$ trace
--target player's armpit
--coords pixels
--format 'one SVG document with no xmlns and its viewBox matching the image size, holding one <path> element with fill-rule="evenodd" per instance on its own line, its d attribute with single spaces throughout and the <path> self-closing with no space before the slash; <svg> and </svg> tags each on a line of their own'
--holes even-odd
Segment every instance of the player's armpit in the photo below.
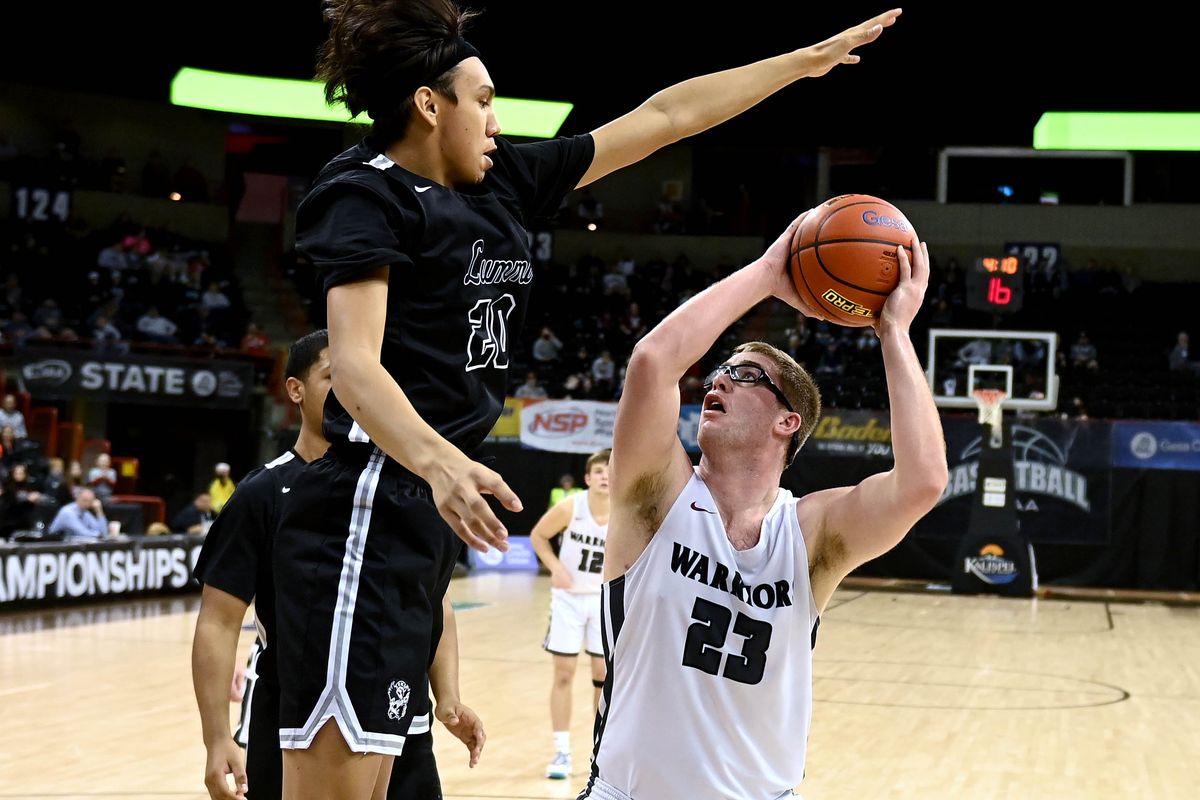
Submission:
<svg viewBox="0 0 1200 800">
<path fill-rule="evenodd" d="M 899 543 L 918 520 L 934 507 L 944 487 L 933 480 L 926 482 L 902 482 L 894 470 L 870 476 L 855 487 L 843 487 L 812 493 L 801 499 L 797 505 L 798 522 L 805 535 L 812 589 L 819 608 L 823 608 L 842 579 L 856 567 L 889 551 Z"/>
</svg>

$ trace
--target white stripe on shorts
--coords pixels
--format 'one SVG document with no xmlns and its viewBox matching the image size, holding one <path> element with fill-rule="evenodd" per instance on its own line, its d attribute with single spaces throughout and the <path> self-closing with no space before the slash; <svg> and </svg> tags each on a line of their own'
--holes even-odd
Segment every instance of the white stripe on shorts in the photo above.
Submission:
<svg viewBox="0 0 1200 800">
<path fill-rule="evenodd" d="M 367 537 L 371 521 L 373 501 L 385 458 L 382 451 L 376 448 L 357 483 L 334 613 L 334 620 L 327 666 L 327 683 L 314 709 L 302 729 L 280 729 L 280 741 L 282 749 L 307 749 L 322 725 L 330 718 L 335 719 L 349 748 L 355 752 L 372 752 L 399 756 L 406 738 L 401 735 L 364 732 L 351 704 L 345 681 L 354 613 Z"/>
</svg>

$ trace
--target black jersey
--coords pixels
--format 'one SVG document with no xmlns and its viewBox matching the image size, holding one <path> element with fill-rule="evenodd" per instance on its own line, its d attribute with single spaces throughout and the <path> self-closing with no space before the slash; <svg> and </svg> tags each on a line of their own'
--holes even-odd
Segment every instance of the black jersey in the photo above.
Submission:
<svg viewBox="0 0 1200 800">
<path fill-rule="evenodd" d="M 595 147 L 590 134 L 517 145 L 497 137 L 492 166 L 479 186 L 452 190 L 406 170 L 377 151 L 369 137 L 325 166 L 297 211 L 297 249 L 316 266 L 325 290 L 357 280 L 378 267 L 389 265 L 387 314 L 381 361 L 424 420 L 449 441 L 470 455 L 481 444 L 502 412 L 510 354 L 524 320 L 533 274 L 527 229 L 539 218 L 553 214 L 591 165 Z M 324 434 L 335 448 L 368 440 L 331 391 L 325 406 Z"/>
<path fill-rule="evenodd" d="M 278 524 L 280 507 L 294 480 L 307 464 L 293 449 L 278 458 L 253 472 L 239 483 L 233 495 L 211 526 L 201 550 L 195 569 L 195 579 L 254 605 L 259 637 L 266 646 L 258 660 L 257 674 L 274 684 L 276 673 L 275 649 L 271 647 L 275 631 L 275 595 L 272 565 L 273 538 Z"/>
</svg>

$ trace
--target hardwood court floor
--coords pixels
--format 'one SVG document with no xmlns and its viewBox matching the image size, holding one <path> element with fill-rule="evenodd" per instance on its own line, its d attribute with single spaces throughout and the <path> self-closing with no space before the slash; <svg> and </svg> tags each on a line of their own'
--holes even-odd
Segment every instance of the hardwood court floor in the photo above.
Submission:
<svg viewBox="0 0 1200 800">
<path fill-rule="evenodd" d="M 1148 605 L 1027 601 L 841 590 L 834 598 L 821 625 L 815 659 L 814 712 L 804 800 L 863 800 L 867 798 L 967 798 L 971 800 L 1195 798 L 1200 788 L 1200 609 Z M 197 601 L 188 598 L 118 604 L 62 613 L 0 616 L 0 798 L 203 800 L 203 753 L 190 684 L 188 657 Z M 573 729 L 576 775 L 566 783 L 541 778 L 550 747 L 547 700 L 551 663 L 540 647 L 547 620 L 548 578 L 491 574 L 455 580 L 450 588 L 455 602 L 483 604 L 459 610 L 463 699 L 482 714 L 489 737 L 480 767 L 467 770 L 465 750 L 440 727 L 434 728 L 446 797 L 460 800 L 573 798 L 585 780 L 590 738 L 590 680 L 583 663 L 577 675 Z"/>
</svg>

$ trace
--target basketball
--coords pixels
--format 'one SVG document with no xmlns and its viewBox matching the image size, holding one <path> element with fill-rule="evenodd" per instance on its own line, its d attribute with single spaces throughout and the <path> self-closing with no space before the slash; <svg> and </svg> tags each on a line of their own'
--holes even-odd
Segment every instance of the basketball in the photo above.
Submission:
<svg viewBox="0 0 1200 800">
<path fill-rule="evenodd" d="M 913 228 L 902 212 L 890 203 L 870 195 L 852 194 L 833 198 L 820 205 L 807 216 L 795 233 L 791 246 L 790 269 L 797 291 L 806 302 L 831 322 L 850 327 L 864 327 L 874 324 L 887 298 L 899 282 L 897 247 L 903 245 L 911 261 Z"/>
</svg>

